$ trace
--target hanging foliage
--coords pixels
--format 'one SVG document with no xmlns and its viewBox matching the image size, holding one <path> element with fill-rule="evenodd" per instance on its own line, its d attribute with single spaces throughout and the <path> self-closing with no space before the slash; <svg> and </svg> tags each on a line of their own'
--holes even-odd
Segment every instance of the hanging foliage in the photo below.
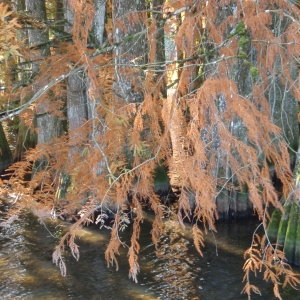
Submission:
<svg viewBox="0 0 300 300">
<path fill-rule="evenodd" d="M 133 6 L 131 0 L 105 2 L 105 29 L 98 49 L 89 41 L 96 9 L 104 8 L 91 1 L 68 1 L 66 32 L 73 38 L 59 42 L 55 38 L 50 56 L 44 58 L 48 63 L 46 69 L 42 67 L 34 82 L 36 86 L 46 78 L 47 82 L 25 104 L 21 104 L 7 112 L 0 120 L 22 113 L 33 112 L 39 103 L 49 108 L 44 114 L 63 116 L 66 108 L 68 122 L 65 135 L 37 145 L 25 154 L 24 160 L 11 166 L 10 171 L 13 175 L 10 182 L 14 189 L 33 199 L 25 205 L 47 207 L 62 217 L 75 216 L 76 221 L 62 238 L 53 255 L 53 261 L 60 266 L 63 276 L 67 273 L 63 255 L 66 245 L 78 261 L 79 251 L 74 238 L 79 227 L 93 222 L 111 228 L 111 236 L 105 254 L 108 263 L 118 267 L 119 247 L 124 244 L 118 233 L 131 225 L 132 232 L 128 254 L 130 277 L 137 282 L 139 270 L 138 258 L 140 250 L 139 239 L 144 208 L 151 209 L 154 215 L 151 235 L 156 248 L 164 228 L 163 215 L 170 210 L 182 227 L 186 221 L 193 223 L 192 230 L 196 249 L 201 254 L 206 230 L 217 230 L 216 221 L 221 214 L 238 213 L 237 207 L 255 212 L 266 232 L 268 219 L 268 207 L 274 207 L 283 213 L 286 205 L 280 201 L 282 195 L 286 199 L 295 188 L 291 168 L 298 141 L 297 99 L 299 99 L 299 8 L 287 1 L 191 1 L 139 1 Z M 264 279 L 273 282 L 275 296 L 281 299 L 279 286 L 283 277 L 284 283 L 295 287 L 300 282 L 286 262 L 284 252 L 273 246 L 266 236 L 256 235 L 245 255 L 245 292 L 250 298 L 251 292 L 259 293 L 258 288 L 250 283 L 250 272 L 263 271 Z M 42 160 L 47 163 L 28 182 L 26 176 L 32 169 L 32 163 Z M 173 193 L 171 205 L 156 193 L 158 185 Z M 274 176 L 281 183 L 279 192 L 272 182 Z M 157 181 L 162 178 L 171 188 Z"/>
</svg>

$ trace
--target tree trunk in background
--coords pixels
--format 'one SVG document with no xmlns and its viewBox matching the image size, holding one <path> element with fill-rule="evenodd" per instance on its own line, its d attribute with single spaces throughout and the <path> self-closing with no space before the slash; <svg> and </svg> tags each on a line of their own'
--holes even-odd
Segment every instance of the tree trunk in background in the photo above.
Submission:
<svg viewBox="0 0 300 300">
<path fill-rule="evenodd" d="M 266 92 L 266 97 L 268 98 L 271 110 L 271 118 L 273 123 L 283 129 L 283 137 L 289 145 L 291 151 L 290 152 L 292 159 L 293 166 L 295 165 L 296 157 L 296 153 L 298 148 L 299 138 L 298 113 L 298 101 L 291 91 L 292 89 L 292 85 L 299 80 L 299 64 L 287 63 L 278 53 L 272 67 L 268 71 L 268 88 Z M 282 17 L 274 13 L 272 27 L 275 36 L 279 38 L 287 34 L 286 31 L 293 21 L 289 17 L 280 18 Z M 290 79 L 293 79 L 292 84 Z"/>
<path fill-rule="evenodd" d="M 87 88 L 87 80 L 86 75 L 83 71 L 79 70 L 73 73 L 68 76 L 67 83 L 67 108 L 68 130 L 68 135 L 70 140 L 70 144 L 72 144 L 70 151 L 71 151 L 70 156 L 71 161 L 73 161 L 73 158 L 71 157 L 80 151 L 82 145 L 75 142 L 73 146 L 72 140 L 79 137 L 78 134 L 80 135 L 80 130 L 79 130 L 88 119 Z M 75 13 L 70 5 L 68 1 L 64 0 L 64 10 L 66 23 L 65 26 L 65 32 L 72 34 L 72 29 L 74 22 L 74 17 Z M 73 63 L 78 63 L 76 62 L 70 62 Z"/>
<path fill-rule="evenodd" d="M 89 44 L 90 43 L 92 47 L 98 49 L 102 47 L 104 42 L 105 36 L 105 29 L 106 9 L 106 5 L 105 1 L 100 0 L 96 0 L 94 4 L 95 11 L 92 28 L 89 38 L 90 38 Z M 88 115 L 89 119 L 96 119 L 99 117 L 96 109 L 99 105 L 101 101 L 101 93 L 93 90 L 97 83 L 95 82 L 88 82 L 87 85 L 91 90 L 91 94 L 88 100 Z M 95 71 L 94 76 L 95 74 L 95 79 L 99 71 Z M 95 134 L 95 128 L 91 129 Z M 92 124 L 95 125 L 95 123 Z"/>
<path fill-rule="evenodd" d="M 298 105 L 297 100 L 292 91 L 294 83 L 291 80 L 296 82 L 299 77 L 299 69 L 298 64 L 290 62 L 286 63 L 285 58 L 278 54 L 275 57 L 273 64 L 267 72 L 268 88 L 265 93 L 269 101 L 272 121 L 278 126 L 282 128 L 283 132 L 282 138 L 286 141 L 289 146 L 292 167 L 296 166 L 294 170 L 295 184 L 295 191 L 292 191 L 288 198 L 282 199 L 284 203 L 284 209 L 283 213 L 276 208 L 273 212 L 268 227 L 268 235 L 271 242 L 276 243 L 280 249 L 284 251 L 288 262 L 300 266 L 300 210 L 299 206 L 300 174 L 300 149 L 298 119 Z M 285 35 L 289 28 L 293 21 L 287 16 L 283 18 L 275 13 L 272 18 L 272 29 L 274 36 L 279 38 Z"/>
<path fill-rule="evenodd" d="M 145 0 L 131 1 L 133 0 L 117 0 L 113 2 L 113 35 L 114 43 L 117 45 L 115 49 L 115 71 L 116 81 L 113 88 L 116 96 L 124 101 L 128 103 L 134 103 L 143 101 L 144 97 L 143 85 L 144 77 L 141 67 L 147 60 L 146 26 L 145 27 L 146 15 L 146 7 Z"/>
<path fill-rule="evenodd" d="M 106 1 L 100 0 L 95 0 L 95 12 L 91 36 L 92 43 L 94 48 L 99 48 L 103 45 L 104 39 L 105 26 L 106 8 Z"/>
<path fill-rule="evenodd" d="M 166 101 L 167 97 L 167 85 L 166 60 L 166 51 L 165 28 L 166 21 L 163 14 L 163 10 L 164 0 L 153 0 L 150 9 L 152 11 L 151 15 L 152 19 L 151 19 L 153 26 L 155 29 L 150 38 L 151 47 L 149 45 L 149 63 L 153 63 L 151 59 L 153 59 L 155 64 L 153 69 L 154 73 L 153 80 L 155 83 L 156 94 L 158 95 L 157 101 L 162 98 Z M 170 181 L 168 171 L 165 165 L 156 167 L 154 176 L 155 180 L 155 192 L 160 195 L 167 195 L 170 191 Z"/>
<path fill-rule="evenodd" d="M 18 7 L 34 20 L 40 21 L 41 26 L 30 25 L 22 34 L 28 39 L 28 45 L 31 49 L 29 57 L 30 61 L 26 64 L 27 68 L 27 71 L 20 74 L 23 80 L 27 80 L 26 85 L 30 85 L 31 80 L 35 77 L 44 62 L 43 58 L 50 55 L 49 40 L 49 35 L 47 27 L 41 25 L 47 20 L 45 2 L 44 0 L 26 0 L 19 3 Z M 20 124 L 15 153 L 15 160 L 21 159 L 23 152 L 29 148 L 33 147 L 37 143 L 47 143 L 54 137 L 60 136 L 62 132 L 62 124 L 60 118 L 53 116 L 49 113 L 49 106 L 42 101 L 37 104 L 36 109 L 36 115 L 34 119 L 35 124 L 34 125 L 37 129 L 37 133 L 34 132 L 21 122 Z M 47 74 L 35 82 L 32 86 L 33 93 L 25 96 L 27 97 L 20 100 L 25 103 L 31 96 L 42 88 L 46 86 L 50 76 Z"/>
<path fill-rule="evenodd" d="M 21 160 L 26 150 L 33 148 L 36 144 L 37 137 L 34 130 L 30 128 L 24 123 L 22 119 L 20 119 L 19 123 L 15 150 L 13 155 L 14 157 L 14 161 L 18 161 Z M 17 67 L 18 71 L 16 75 L 16 79 L 19 85 L 23 85 L 22 82 L 24 82 L 24 85 L 28 85 L 32 73 L 31 70 L 31 63 L 26 63 L 24 59 L 20 57 L 19 64 Z M 25 11 L 26 9 L 25 4 L 25 0 L 16 0 L 13 7 L 18 11 Z M 20 39 L 24 40 L 28 39 L 28 32 L 25 28 L 20 31 Z M 22 104 L 29 100 L 27 96 L 25 96 L 21 92 L 20 100 L 20 104 Z M 34 125 L 32 123 L 32 128 Z"/>
<path fill-rule="evenodd" d="M 79 71 L 78 73 L 72 74 L 68 77 L 67 84 L 67 112 L 68 122 L 69 136 L 71 140 L 75 133 L 84 123 L 88 118 L 87 95 L 87 87 L 86 78 L 84 73 Z"/>
<path fill-rule="evenodd" d="M 0 175 L 12 162 L 12 154 L 10 149 L 1 123 L 0 124 Z"/>
<path fill-rule="evenodd" d="M 181 8 L 184 13 L 178 13 L 180 26 L 175 37 L 177 56 L 181 55 L 184 59 L 182 71 L 178 73 L 178 85 L 173 92 L 170 88 L 168 98 L 164 103 L 165 127 L 169 129 L 172 146 L 172 154 L 170 166 L 170 179 L 171 185 L 188 186 L 190 174 L 186 170 L 185 157 L 193 157 L 194 145 L 198 144 L 198 150 L 203 147 L 203 155 L 210 162 L 210 166 L 203 162 L 203 170 L 210 170 L 206 172 L 215 179 L 217 191 L 216 204 L 221 217 L 226 219 L 231 213 L 245 215 L 253 209 L 247 198 L 246 190 L 239 186 L 236 174 L 232 167 L 230 160 L 239 162 L 241 155 L 234 150 L 236 142 L 252 147 L 248 134 L 247 123 L 238 112 L 233 113 L 225 118 L 227 101 L 233 98 L 234 94 L 254 105 L 257 110 L 268 113 L 268 109 L 265 104 L 269 98 L 274 123 L 282 128 L 284 132 L 284 137 L 293 150 L 297 149 L 299 133 L 297 121 L 297 104 L 292 92 L 298 77 L 297 67 L 287 53 L 279 53 L 277 60 L 271 59 L 272 53 L 268 52 L 268 66 L 263 54 L 270 48 L 260 41 L 259 32 L 248 29 L 255 24 L 254 19 L 261 17 L 263 4 L 257 4 L 257 10 L 253 9 L 254 4 L 232 1 L 226 5 L 216 1 L 207 1 L 204 8 L 201 3 L 195 4 L 193 9 Z M 198 115 L 194 109 L 185 104 L 196 94 L 204 90 L 205 83 L 220 79 L 218 91 L 216 96 L 211 96 L 211 100 L 215 106 L 210 107 L 203 93 L 199 101 L 202 105 Z M 278 39 L 273 43 L 284 43 L 284 37 L 288 26 L 291 22 L 291 18 L 287 17 L 282 18 L 276 12 L 273 16 L 269 38 L 273 40 Z M 191 115 L 195 115 L 194 119 L 201 122 L 198 135 L 202 143 L 195 143 L 189 148 L 188 128 L 184 127 Z M 226 78 L 231 82 L 232 88 L 238 90 L 229 95 L 229 88 L 225 90 L 221 80 Z M 220 132 L 224 132 L 222 128 L 226 128 L 229 147 L 225 149 Z M 170 2 L 171 12 L 176 11 L 176 1 Z M 278 144 L 282 141 L 282 137 L 278 134 L 273 141 Z M 233 48 L 230 53 L 226 47 L 230 40 Z M 259 156 L 263 156 L 259 145 L 255 150 Z M 232 57 L 228 62 L 223 63 L 223 57 Z M 268 8 L 275 9 L 276 5 L 271 2 Z M 215 44 L 221 44 L 220 48 L 212 50 Z M 212 107 L 216 108 L 214 115 L 210 114 Z M 270 63 L 274 60 L 273 66 L 269 71 Z M 206 115 L 201 116 L 202 111 L 206 111 Z M 267 83 L 265 73 L 269 76 Z M 207 9 L 207 15 L 202 14 Z M 290 69 L 284 68 L 288 64 Z"/>
<path fill-rule="evenodd" d="M 198 22 L 197 17 L 193 11 L 183 9 L 182 12 L 171 18 L 166 22 L 170 22 L 167 27 L 166 38 L 166 57 L 167 61 L 178 60 L 176 64 L 170 65 L 171 72 L 168 77 L 170 87 L 167 92 L 167 98 L 164 102 L 163 107 L 163 116 L 165 124 L 165 128 L 169 130 L 172 147 L 172 157 L 170 157 L 169 170 L 170 183 L 174 192 L 181 191 L 181 195 L 189 199 L 189 204 L 192 208 L 194 204 L 194 191 L 189 189 L 190 185 L 189 179 L 189 175 L 182 157 L 187 157 L 190 155 L 188 150 L 186 121 L 188 117 L 185 104 L 185 96 L 194 93 L 199 86 L 197 82 L 199 65 L 203 62 L 197 60 L 184 62 L 180 61 L 185 58 L 191 58 L 195 53 L 195 45 L 191 45 L 196 41 L 197 37 L 202 30 L 201 23 Z M 182 26 L 183 28 L 191 22 L 196 25 L 183 31 L 176 28 Z M 177 9 L 176 2 L 170 4 L 170 14 L 174 13 Z M 181 186 L 187 187 L 184 191 Z"/>
<path fill-rule="evenodd" d="M 37 141 L 38 144 L 43 143 L 47 143 L 54 137 L 60 136 L 62 130 L 62 126 L 58 117 L 52 116 L 49 112 L 49 108 L 47 104 L 42 103 L 38 103 L 36 110 Z M 32 77 L 38 72 L 40 67 L 44 62 L 43 57 L 50 55 L 49 42 L 49 34 L 47 28 L 32 28 L 28 30 L 28 37 L 29 47 L 32 47 L 34 50 L 30 53 L 30 58 L 32 62 Z M 28 14 L 34 18 L 43 22 L 47 21 L 45 1 L 43 0 L 25 0 L 25 7 L 28 12 Z M 38 81 L 33 87 L 33 91 L 36 92 L 40 89 L 47 85 L 48 79 L 46 74 L 46 77 Z M 48 97 L 51 98 L 50 94 Z"/>
<path fill-rule="evenodd" d="M 98 144 L 93 149 L 96 153 L 98 148 L 102 146 L 98 142 L 98 137 L 102 132 L 102 125 L 97 109 L 101 101 L 101 93 L 95 90 L 96 82 L 91 82 L 97 77 L 96 70 L 91 70 L 89 74 L 82 70 L 69 74 L 67 81 L 67 111 L 69 146 L 69 159 L 66 163 L 68 170 L 63 171 L 61 188 L 61 195 L 65 195 L 68 193 L 67 189 L 69 185 L 80 179 L 71 178 L 67 171 L 75 169 L 80 171 L 86 167 L 83 161 L 84 155 L 88 155 L 84 150 L 86 146 L 94 143 Z M 88 41 L 82 40 L 82 44 L 86 42 L 93 48 L 100 48 L 103 43 L 104 37 L 106 10 L 106 5 L 105 1 L 97 0 L 94 4 L 94 10 L 95 10 L 93 22 Z M 80 33 L 75 33 L 71 31 L 76 29 L 72 28 L 74 23 L 74 19 L 78 17 L 77 12 L 73 11 L 74 8 L 69 5 L 68 1 L 64 1 L 64 8 L 66 23 L 65 28 L 65 32 L 73 34 L 74 47 L 80 48 L 82 45 L 76 44 L 81 38 L 76 39 L 76 36 L 80 36 Z M 101 174 L 104 164 L 100 161 L 96 161 L 93 168 L 97 174 Z M 90 193 L 84 193 L 81 195 L 75 195 L 76 201 L 80 198 L 84 200 Z M 90 184 L 93 184 L 93 175 L 90 176 Z M 70 200 L 72 196 L 70 192 L 68 196 Z M 94 76 L 90 76 L 92 72 Z"/>
<path fill-rule="evenodd" d="M 281 250 L 283 250 L 289 263 L 296 264 L 294 265 L 300 266 L 300 207 L 299 202 L 300 180 L 300 146 L 297 153 L 297 161 L 294 174 L 295 178 L 295 191 L 292 191 L 288 199 L 283 199 L 284 203 L 284 212 L 282 213 L 279 209 L 275 209 L 271 215 L 271 219 L 268 226 L 268 236 L 271 242 L 275 244 L 276 243 Z"/>
<path fill-rule="evenodd" d="M 156 75 L 156 81 L 158 82 L 162 80 L 164 81 L 161 92 L 164 98 L 168 97 L 167 96 L 167 88 L 166 77 L 165 70 L 166 72 L 165 63 L 166 59 L 165 46 L 165 32 L 164 28 L 165 24 L 165 20 L 163 16 L 163 9 L 162 9 L 164 2 L 163 0 L 154 0 L 152 4 L 153 12 L 153 19 L 155 20 L 156 30 L 154 38 L 156 43 L 155 52 L 156 52 L 156 56 L 155 61 L 157 65 L 155 69 Z"/>
<path fill-rule="evenodd" d="M 31 129 L 25 125 L 25 124 L 21 119 L 18 126 L 18 131 L 16 141 L 16 145 L 13 157 L 14 157 L 14 161 L 18 161 L 22 159 L 25 152 L 31 148 L 35 148 L 37 138 L 35 132 Z"/>
<path fill-rule="evenodd" d="M 274 61 L 273 68 L 266 70 L 266 66 L 261 63 L 262 59 L 257 49 L 258 43 L 252 42 L 251 38 L 255 40 L 255 33 L 248 31 L 247 24 L 243 22 L 238 22 L 235 28 L 228 28 L 224 30 L 223 35 L 228 36 L 235 32 L 239 47 L 236 61 L 229 70 L 230 77 L 236 84 L 240 95 L 246 99 L 251 99 L 255 103 L 257 97 L 255 90 L 258 86 L 263 85 L 264 76 L 258 70 L 268 73 L 265 95 L 269 102 L 272 122 L 283 129 L 283 136 L 276 137 L 275 140 L 285 139 L 288 144 L 291 148 L 291 157 L 294 158 L 298 147 L 299 133 L 297 113 L 297 102 L 294 96 L 290 92 L 299 75 L 297 68 L 292 62 L 287 64 L 291 66 L 285 70 L 290 75 L 285 75 L 283 70 L 286 64 L 284 62 L 285 58 L 281 58 L 279 53 Z M 238 191 L 227 191 L 221 193 L 217 199 L 217 203 L 223 215 L 230 211 L 242 215 L 248 210 L 251 214 L 252 204 L 248 201 L 245 202 L 245 191 L 240 190 Z M 248 144 L 247 129 L 244 123 L 240 117 L 232 119 L 228 128 L 233 135 L 239 140 Z M 284 36 L 286 30 L 291 21 L 288 17 L 282 18 L 276 12 L 273 16 L 271 26 L 274 37 L 279 37 Z M 227 6 L 220 7 L 216 23 L 220 24 L 234 12 L 235 3 L 232 3 Z M 230 168 L 223 169 L 221 168 L 215 172 L 220 177 L 225 175 L 226 179 L 231 178 L 234 185 L 236 185 L 235 177 L 232 173 Z M 226 104 L 220 96 L 218 102 L 218 110 L 222 111 L 222 105 Z M 226 160 L 226 154 L 220 149 L 219 153 L 221 153 L 220 160 Z M 259 109 L 264 104 L 256 102 L 255 104 Z M 211 68 L 208 73 L 216 72 L 215 68 Z M 242 211 L 235 210 L 239 205 Z M 259 150 L 257 155 L 263 155 Z M 280 38 L 278 43 L 283 42 Z M 272 9 L 272 4 L 270 3 L 270 9 Z M 274 9 L 277 9 L 275 4 Z M 261 99 L 264 99 L 262 94 Z M 228 205 L 223 204 L 228 202 Z M 293 79 L 292 83 L 290 79 Z"/>
<path fill-rule="evenodd" d="M 65 21 L 64 14 L 64 5 L 63 0 L 56 0 L 55 15 L 55 28 L 58 32 L 58 36 L 59 38 L 61 33 L 62 37 L 64 36 Z"/>
<path fill-rule="evenodd" d="M 94 88 L 97 86 L 97 82 L 92 82 L 92 80 L 98 78 L 100 71 L 96 69 L 91 75 L 89 79 L 88 86 L 89 91 L 88 102 L 88 118 L 91 124 L 90 131 L 90 137 L 92 141 L 94 150 L 98 153 L 99 148 L 101 153 L 99 156 L 99 159 L 95 165 L 94 171 L 98 175 L 103 174 L 105 168 L 105 164 L 103 156 L 103 153 L 105 153 L 105 147 L 100 140 L 105 132 L 105 122 L 104 118 L 99 111 L 99 108 L 104 101 L 103 96 L 105 92 L 103 86 L 96 89 Z M 104 45 L 105 39 L 105 27 L 106 15 L 107 11 L 106 2 L 101 0 L 95 0 L 94 6 L 95 10 L 92 28 L 90 36 L 90 42 L 94 48 L 99 49 Z"/>
</svg>

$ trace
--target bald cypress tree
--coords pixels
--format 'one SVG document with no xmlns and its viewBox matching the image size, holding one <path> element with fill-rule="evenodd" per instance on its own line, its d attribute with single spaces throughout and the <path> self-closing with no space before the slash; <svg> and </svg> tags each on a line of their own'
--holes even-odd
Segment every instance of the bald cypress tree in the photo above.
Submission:
<svg viewBox="0 0 300 300">
<path fill-rule="evenodd" d="M 119 230 L 128 226 L 130 216 L 133 222 L 129 251 L 130 276 L 136 281 L 138 272 L 139 237 L 144 207 L 151 209 L 155 215 L 151 235 L 156 247 L 164 227 L 163 214 L 171 209 L 180 224 L 193 220 L 192 231 L 196 248 L 200 254 L 206 229 L 216 230 L 216 220 L 231 209 L 238 210 L 252 209 L 261 221 L 262 228 L 266 231 L 270 206 L 283 211 L 283 202 L 295 188 L 291 161 L 298 147 L 297 102 L 299 95 L 298 51 L 299 45 L 299 8 L 289 1 L 173 1 L 138 1 L 134 6 L 132 1 L 106 1 L 105 16 L 100 23 L 92 22 L 99 3 L 68 1 L 65 14 L 72 25 L 68 32 L 72 40 L 58 45 L 59 53 L 51 60 L 51 87 L 65 79 L 69 82 L 67 88 L 68 134 L 42 148 L 39 144 L 36 149 L 27 153 L 25 166 L 39 157 L 47 155 L 50 159 L 49 172 L 51 176 L 63 168 L 72 176 L 66 195 L 67 205 L 54 206 L 55 211 L 65 214 L 77 208 L 80 217 L 63 238 L 53 254 L 54 260 L 66 274 L 62 251 L 67 244 L 75 258 L 79 259 L 79 250 L 75 240 L 78 227 L 89 222 L 104 223 L 110 213 L 113 217 L 110 242 L 105 253 L 108 263 L 114 262 L 117 266 L 120 245 Z M 245 293 L 259 292 L 250 280 L 251 271 L 262 270 L 265 278 L 273 281 L 275 297 L 280 298 L 279 277 L 285 277 L 285 284 L 297 285 L 298 280 L 289 270 L 282 251 L 272 245 L 266 236 L 255 236 L 245 255 Z M 175 205 L 169 208 L 155 192 L 155 175 L 160 167 L 168 174 L 171 186 L 179 194 L 174 199 Z M 58 183 L 54 180 L 47 198 L 48 203 L 56 203 Z M 96 37 L 95 25 L 99 27 L 103 39 L 96 42 L 90 36 Z M 278 191 L 271 181 L 276 177 L 281 187 Z M 19 164 L 15 168 L 17 177 L 23 165 Z M 33 102 L 38 106 L 41 100 L 38 96 Z"/>
</svg>

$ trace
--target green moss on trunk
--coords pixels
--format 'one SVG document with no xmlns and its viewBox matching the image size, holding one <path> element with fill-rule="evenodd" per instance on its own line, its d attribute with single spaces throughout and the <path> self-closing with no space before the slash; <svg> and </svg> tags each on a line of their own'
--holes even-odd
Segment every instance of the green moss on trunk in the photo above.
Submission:
<svg viewBox="0 0 300 300">
<path fill-rule="evenodd" d="M 277 242 L 278 245 L 283 247 L 284 245 L 287 228 L 288 224 L 290 211 L 292 204 L 293 203 L 286 202 L 284 205 L 284 213 L 282 216 L 279 227 L 278 231 Z"/>
<path fill-rule="evenodd" d="M 298 224 L 297 224 L 299 217 L 298 219 L 299 213 L 299 206 L 295 204 L 292 204 L 290 212 L 288 224 L 286 234 L 284 245 L 284 251 L 286 255 L 286 257 L 290 263 L 294 263 L 295 259 L 296 238 Z"/>
<path fill-rule="evenodd" d="M 275 209 L 272 214 L 270 222 L 268 226 L 268 231 L 267 229 L 269 240 L 270 240 L 272 244 L 276 242 L 279 228 L 282 215 L 281 211 L 279 209 Z"/>
<path fill-rule="evenodd" d="M 299 211 L 299 207 L 298 210 L 298 220 L 297 229 L 295 245 L 295 251 L 294 264 L 298 266 L 300 266 L 300 222 Z"/>
</svg>

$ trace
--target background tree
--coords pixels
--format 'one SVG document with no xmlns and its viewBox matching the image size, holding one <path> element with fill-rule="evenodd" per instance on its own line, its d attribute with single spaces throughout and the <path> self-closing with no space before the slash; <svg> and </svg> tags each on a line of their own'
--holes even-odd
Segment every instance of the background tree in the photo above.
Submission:
<svg viewBox="0 0 300 300">
<path fill-rule="evenodd" d="M 9 70 L 13 61 L 20 55 L 20 44 L 17 38 L 17 30 L 21 27 L 16 18 L 10 18 L 12 13 L 4 3 L 0 3 L 0 60 L 1 64 L 0 71 L 0 83 L 1 87 L 0 96 L 0 103 L 1 109 L 5 108 L 8 102 L 8 98 L 5 93 L 5 90 L 10 88 L 12 83 L 11 81 L 10 70 Z M 12 154 L 7 140 L 6 135 L 3 129 L 2 123 L 0 123 L 0 138 L 1 142 L 0 151 L 0 174 L 12 163 Z"/>
<path fill-rule="evenodd" d="M 8 144 L 5 133 L 3 129 L 2 125 L 0 125 L 0 136 L 1 146 L 0 165 L 0 173 L 2 173 L 2 172 L 9 167 L 12 162 L 12 156 L 11 151 Z"/>
<path fill-rule="evenodd" d="M 141 71 L 138 65 L 145 64 L 147 60 L 146 25 L 146 3 L 142 0 L 136 2 L 126 1 L 113 1 L 112 17 L 113 19 L 113 41 L 117 46 L 115 52 L 115 57 L 116 75 L 117 81 L 114 87 L 114 91 L 116 95 L 128 103 L 133 102 L 139 102 L 143 100 L 143 92 L 142 88 L 144 79 Z"/>
<path fill-rule="evenodd" d="M 15 67 L 17 80 L 18 80 L 17 85 L 24 86 L 24 87 L 32 83 L 33 79 L 38 73 L 41 62 L 41 56 L 49 55 L 49 48 L 47 44 L 48 38 L 48 34 L 46 28 L 42 22 L 46 20 L 45 1 L 34 1 L 28 2 L 20 0 L 15 2 L 15 6 L 16 12 L 22 14 L 24 21 L 28 27 L 23 29 L 20 38 L 26 40 L 28 44 L 28 53 L 26 59 L 25 57 L 21 58 L 19 64 Z M 33 129 L 34 127 L 34 118 L 32 114 L 32 119 L 26 123 L 21 123 L 19 127 L 19 132 L 17 140 L 15 158 L 20 159 L 25 151 L 36 144 L 36 135 Z M 20 94 L 20 103 L 22 104 L 26 102 L 30 96 L 30 92 L 27 91 Z M 35 82 L 36 87 L 32 89 L 35 93 L 39 88 Z"/>
</svg>

